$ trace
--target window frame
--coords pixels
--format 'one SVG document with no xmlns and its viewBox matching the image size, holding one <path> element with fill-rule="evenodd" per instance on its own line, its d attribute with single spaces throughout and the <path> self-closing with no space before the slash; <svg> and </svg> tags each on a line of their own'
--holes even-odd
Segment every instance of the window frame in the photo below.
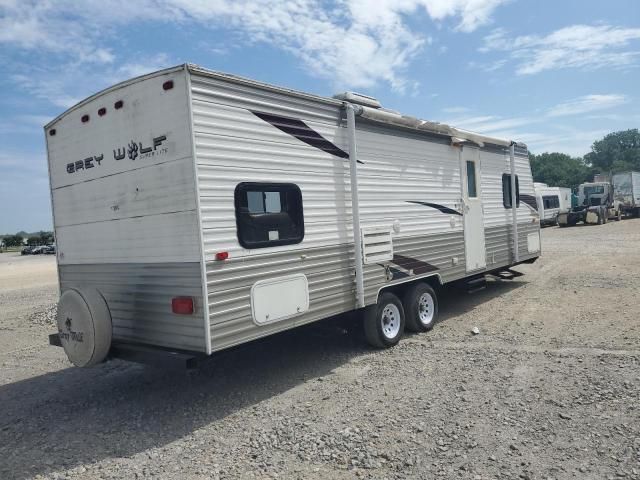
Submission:
<svg viewBox="0 0 640 480">
<path fill-rule="evenodd" d="M 512 199 L 511 192 L 511 173 L 502 173 L 502 184 L 503 204 L 506 209 L 512 209 L 511 201 Z M 516 173 L 515 177 L 516 189 L 516 208 L 520 207 L 519 177 Z M 505 184 L 505 179 L 507 181 Z"/>
<path fill-rule="evenodd" d="M 304 213 L 303 199 L 301 190 L 298 185 L 293 183 L 275 182 L 242 182 L 237 184 L 234 190 L 234 206 L 236 222 L 236 233 L 239 244 L 246 249 L 255 249 L 297 244 L 302 242 L 305 236 Z M 283 213 L 288 214 L 294 227 L 298 230 L 298 234 L 294 237 L 274 240 L 248 240 L 243 234 L 245 222 L 241 221 L 243 216 L 250 217 L 258 215 L 273 216 L 282 214 Z M 264 201 L 265 213 L 252 213 L 248 211 L 248 198 L 247 201 L 246 212 L 240 211 L 243 207 L 242 202 L 244 195 L 251 191 L 262 191 L 263 193 L 276 192 L 280 193 L 281 208 L 281 212 L 267 212 L 266 198 Z M 296 198 L 296 202 L 299 206 L 299 212 L 292 212 L 282 206 L 282 196 L 292 191 Z"/>
<path fill-rule="evenodd" d="M 466 160 L 465 168 L 466 174 L 466 190 L 467 198 L 472 199 L 479 199 L 479 190 L 477 170 L 476 161 L 472 160 Z M 471 195 L 471 192 L 469 190 L 470 182 L 469 171 L 469 167 L 470 163 L 474 167 L 472 168 L 473 174 L 473 179 L 474 195 Z"/>
</svg>

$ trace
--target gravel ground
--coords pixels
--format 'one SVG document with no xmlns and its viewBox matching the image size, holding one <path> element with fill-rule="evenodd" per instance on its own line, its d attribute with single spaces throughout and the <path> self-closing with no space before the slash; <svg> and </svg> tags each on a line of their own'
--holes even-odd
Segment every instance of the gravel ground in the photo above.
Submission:
<svg viewBox="0 0 640 480">
<path fill-rule="evenodd" d="M 633 219 L 599 226 L 543 229 L 543 256 L 536 264 L 516 267 L 526 275 L 513 281 L 496 280 L 474 295 L 449 290 L 441 296 L 441 322 L 431 333 L 406 337 L 399 346 L 387 351 L 371 351 L 353 331 L 353 321 L 324 322 L 265 339 L 218 356 L 195 373 L 185 374 L 115 361 L 90 369 L 71 368 L 61 349 L 46 346 L 57 290 L 54 260 L 46 257 L 0 257 L 0 478 L 149 478 L 172 479 L 262 478 L 337 479 L 355 478 L 544 479 L 640 479 L 640 309 L 637 298 L 640 283 L 640 220 Z"/>
</svg>

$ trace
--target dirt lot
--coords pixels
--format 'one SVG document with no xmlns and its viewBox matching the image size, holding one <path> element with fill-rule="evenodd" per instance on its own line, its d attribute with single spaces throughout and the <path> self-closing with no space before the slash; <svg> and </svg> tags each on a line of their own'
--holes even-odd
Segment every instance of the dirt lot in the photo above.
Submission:
<svg viewBox="0 0 640 480">
<path fill-rule="evenodd" d="M 87 370 L 71 368 L 60 348 L 46 346 L 47 334 L 53 330 L 44 310 L 57 298 L 55 262 L 51 257 L 0 256 L 0 478 L 259 478 L 342 479 L 346 478 L 561 479 L 640 478 L 640 219 L 597 226 L 542 230 L 544 255 L 537 264 L 518 267 L 526 275 L 514 281 L 492 281 L 486 290 L 472 295 L 452 291 L 441 298 L 442 323 L 431 333 L 406 337 L 398 347 L 387 351 L 371 351 L 360 338 L 326 322 L 256 342 L 216 359 L 194 374 L 159 371 L 149 367 L 115 361 Z M 481 330 L 476 337 L 469 332 L 475 325 Z"/>
</svg>

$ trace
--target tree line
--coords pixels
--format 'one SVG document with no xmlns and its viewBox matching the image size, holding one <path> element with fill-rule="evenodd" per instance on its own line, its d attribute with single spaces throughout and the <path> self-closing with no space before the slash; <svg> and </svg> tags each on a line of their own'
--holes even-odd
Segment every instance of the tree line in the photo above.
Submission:
<svg viewBox="0 0 640 480">
<path fill-rule="evenodd" d="M 6 235 L 1 238 L 6 247 L 19 247 L 24 245 L 24 239 L 26 238 L 28 246 L 50 245 L 54 243 L 54 234 L 50 231 L 41 231 L 36 233 L 28 234 L 25 232 L 19 232 L 14 235 Z"/>
<path fill-rule="evenodd" d="M 629 170 L 640 171 L 640 133 L 638 128 L 610 133 L 602 139 L 594 142 L 589 153 L 582 157 L 574 157 L 559 152 L 543 153 L 538 155 L 530 153 L 530 160 L 534 181 L 545 183 L 551 186 L 556 186 L 574 188 L 585 182 L 592 181 L 595 173 L 612 174 Z"/>
</svg>

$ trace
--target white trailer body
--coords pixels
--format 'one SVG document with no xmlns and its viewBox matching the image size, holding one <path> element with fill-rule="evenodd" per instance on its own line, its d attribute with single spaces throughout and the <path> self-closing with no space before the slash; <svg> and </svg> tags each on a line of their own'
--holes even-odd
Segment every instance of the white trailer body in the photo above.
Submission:
<svg viewBox="0 0 640 480">
<path fill-rule="evenodd" d="M 635 172 L 631 171 L 615 174 L 612 177 L 614 200 L 619 201 L 622 205 L 624 212 L 630 214 L 634 214 L 640 217 L 640 172 Z"/>
<path fill-rule="evenodd" d="M 565 213 L 570 211 L 572 207 L 571 198 L 572 193 L 570 188 L 562 187 L 558 187 L 559 193 L 559 199 L 560 203 L 559 208 L 559 213 Z"/>
<path fill-rule="evenodd" d="M 541 225 L 551 225 L 556 224 L 558 215 L 562 213 L 566 213 L 570 211 L 571 207 L 571 189 L 562 187 L 550 187 L 546 184 L 536 183 L 534 185 Z"/>
<path fill-rule="evenodd" d="M 111 346 L 136 345 L 206 354 L 374 303 L 385 289 L 425 278 L 443 284 L 535 260 L 540 254 L 539 222 L 526 146 L 396 114 L 380 108 L 301 93 L 185 64 L 118 84 L 78 104 L 45 126 L 61 292 L 74 291 L 90 305 L 92 298 L 108 309 L 112 326 Z M 69 306 L 66 328 L 64 314 L 58 314 L 59 334 L 66 351 L 78 310 Z"/>
</svg>

